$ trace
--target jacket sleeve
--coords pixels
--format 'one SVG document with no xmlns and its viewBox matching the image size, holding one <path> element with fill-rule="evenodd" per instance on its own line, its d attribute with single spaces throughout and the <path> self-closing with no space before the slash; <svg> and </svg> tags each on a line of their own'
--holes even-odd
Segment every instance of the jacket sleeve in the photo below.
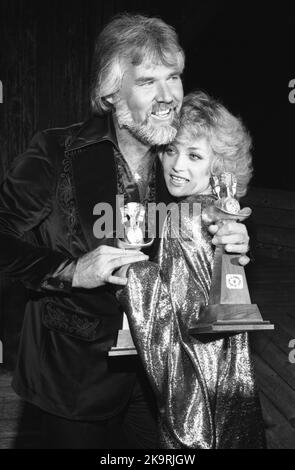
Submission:
<svg viewBox="0 0 295 470">
<path fill-rule="evenodd" d="M 36 290 L 68 288 L 71 282 L 75 260 L 45 246 L 37 246 L 25 240 L 25 233 L 35 228 L 46 219 L 52 210 L 52 202 L 56 181 L 54 164 L 48 156 L 49 151 L 47 139 L 45 133 L 39 132 L 34 137 L 25 153 L 16 158 L 10 171 L 1 186 L 0 193 L 0 271 L 7 276 L 20 279 L 26 287 Z M 58 282 L 62 280 L 67 282 Z"/>
</svg>

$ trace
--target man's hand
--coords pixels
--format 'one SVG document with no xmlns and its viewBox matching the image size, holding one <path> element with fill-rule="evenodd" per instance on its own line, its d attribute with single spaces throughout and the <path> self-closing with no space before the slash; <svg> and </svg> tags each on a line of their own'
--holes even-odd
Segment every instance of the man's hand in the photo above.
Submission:
<svg viewBox="0 0 295 470">
<path fill-rule="evenodd" d="M 242 255 L 239 258 L 239 264 L 243 266 L 247 265 L 250 260 L 246 254 L 249 249 L 249 238 L 246 226 L 233 220 L 230 220 L 223 223 L 224 224 L 220 227 L 217 225 L 210 225 L 208 229 L 210 233 L 214 235 L 212 242 L 215 245 L 224 245 L 226 252 L 231 253 L 237 253 Z"/>
<path fill-rule="evenodd" d="M 72 287 L 85 288 L 89 289 L 102 286 L 108 283 L 122 285 L 126 285 L 126 279 L 115 275 L 113 275 L 113 271 L 125 265 L 140 261 L 144 261 L 148 259 L 148 256 L 138 251 L 121 249 L 103 245 L 79 258 L 76 267 L 73 278 Z"/>
<path fill-rule="evenodd" d="M 130 266 L 130 264 L 126 264 L 128 265 L 121 266 L 118 270 L 115 271 L 115 276 L 120 277 L 122 280 L 122 284 L 124 280 L 124 285 L 126 285 L 128 281 L 127 274 L 127 272 Z"/>
</svg>

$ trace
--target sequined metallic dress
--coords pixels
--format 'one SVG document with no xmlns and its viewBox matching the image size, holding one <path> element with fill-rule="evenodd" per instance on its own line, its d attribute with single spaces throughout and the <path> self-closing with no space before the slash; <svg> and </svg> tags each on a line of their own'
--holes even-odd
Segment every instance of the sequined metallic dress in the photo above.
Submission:
<svg viewBox="0 0 295 470">
<path fill-rule="evenodd" d="M 175 223 L 175 217 L 169 214 L 164 224 L 157 263 L 149 262 L 134 263 L 128 271 L 128 283 L 120 295 L 120 299 L 128 316 L 131 330 L 134 341 L 156 395 L 159 409 L 160 448 L 222 449 L 236 449 L 265 448 L 263 424 L 259 400 L 256 390 L 247 334 L 207 335 L 192 336 L 188 334 L 188 329 L 193 326 L 199 314 L 200 306 L 208 303 L 214 254 L 210 235 L 201 220 L 201 209 L 212 202 L 212 196 L 192 196 L 183 202 L 185 210 L 180 212 L 180 223 Z"/>
</svg>

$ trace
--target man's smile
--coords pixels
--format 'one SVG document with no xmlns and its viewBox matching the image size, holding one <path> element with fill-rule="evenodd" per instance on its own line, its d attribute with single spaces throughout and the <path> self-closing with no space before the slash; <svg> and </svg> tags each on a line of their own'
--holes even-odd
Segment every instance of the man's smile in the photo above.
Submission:
<svg viewBox="0 0 295 470">
<path fill-rule="evenodd" d="M 170 119 L 173 114 L 174 113 L 176 108 L 173 106 L 169 106 L 161 104 L 162 105 L 154 105 L 152 109 L 151 116 L 159 120 L 165 120 Z"/>
<path fill-rule="evenodd" d="M 166 120 L 169 116 L 170 118 L 170 115 L 172 111 L 173 110 L 169 109 L 166 111 L 159 111 L 155 113 L 152 113 L 152 116 L 158 118 L 156 119 Z"/>
</svg>

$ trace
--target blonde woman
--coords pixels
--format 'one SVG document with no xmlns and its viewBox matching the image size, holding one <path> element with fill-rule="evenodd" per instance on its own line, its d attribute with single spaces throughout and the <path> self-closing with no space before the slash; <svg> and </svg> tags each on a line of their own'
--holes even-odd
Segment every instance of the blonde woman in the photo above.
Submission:
<svg viewBox="0 0 295 470">
<path fill-rule="evenodd" d="M 188 203 L 184 216 L 180 216 L 180 225 L 173 223 L 173 210 L 168 216 L 164 225 L 157 262 L 146 261 L 134 264 L 128 270 L 128 283 L 120 295 L 120 299 L 128 316 L 134 340 L 157 398 L 159 415 L 160 446 L 164 448 L 179 448 L 212 449 L 263 448 L 265 444 L 263 425 L 250 354 L 247 333 L 220 335 L 208 335 L 190 336 L 188 330 L 197 320 L 201 306 L 208 302 L 212 271 L 214 250 L 214 241 L 199 216 L 194 215 L 193 205 L 197 204 L 201 211 L 214 201 L 210 180 L 212 175 L 221 175 L 225 166 L 234 168 L 237 179 L 237 198 L 245 195 L 252 172 L 251 139 L 240 119 L 236 118 L 221 104 L 203 92 L 194 92 L 185 97 L 181 113 L 181 125 L 174 142 L 166 146 L 160 156 L 162 162 L 165 180 L 169 192 L 183 204 Z"/>
</svg>

